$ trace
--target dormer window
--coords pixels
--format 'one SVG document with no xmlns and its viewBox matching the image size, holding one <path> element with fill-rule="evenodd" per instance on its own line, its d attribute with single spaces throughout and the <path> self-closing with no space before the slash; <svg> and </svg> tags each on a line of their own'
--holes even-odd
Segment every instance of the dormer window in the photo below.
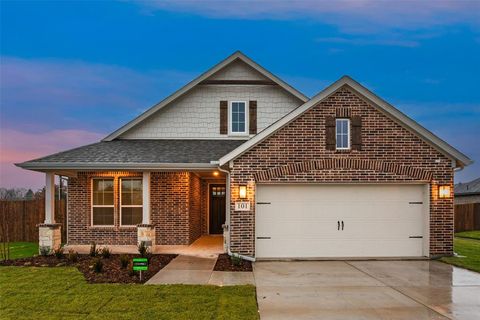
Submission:
<svg viewBox="0 0 480 320">
<path fill-rule="evenodd" d="M 244 135 L 248 134 L 248 115 L 246 107 L 246 101 L 230 101 L 230 117 L 229 130 L 231 135 Z"/>
<path fill-rule="evenodd" d="M 350 119 L 339 119 L 337 118 L 335 123 L 336 143 L 336 149 L 339 150 L 346 150 L 350 149 Z"/>
</svg>

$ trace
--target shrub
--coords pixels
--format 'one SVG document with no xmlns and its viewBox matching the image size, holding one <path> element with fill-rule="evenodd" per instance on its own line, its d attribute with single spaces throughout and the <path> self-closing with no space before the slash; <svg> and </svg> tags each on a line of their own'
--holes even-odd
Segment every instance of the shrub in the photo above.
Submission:
<svg viewBox="0 0 480 320">
<path fill-rule="evenodd" d="M 133 269 L 133 263 L 129 263 L 128 266 L 128 273 L 130 276 L 134 276 L 136 275 L 134 270 Z"/>
<path fill-rule="evenodd" d="M 148 247 L 147 247 L 145 242 L 143 240 L 138 246 L 138 251 L 141 257 L 147 257 L 149 252 Z"/>
<path fill-rule="evenodd" d="M 97 256 L 98 252 L 98 249 L 96 247 L 96 243 L 94 242 L 91 243 L 90 252 L 90 256 L 93 257 Z"/>
<path fill-rule="evenodd" d="M 78 260 L 78 253 L 75 251 L 71 249 L 68 252 L 67 258 L 69 262 L 74 263 L 76 263 Z"/>
<path fill-rule="evenodd" d="M 232 254 L 231 258 L 230 258 L 232 263 L 234 266 L 238 266 L 242 265 L 242 261 L 241 257 L 237 254 Z"/>
<path fill-rule="evenodd" d="M 42 256 L 48 256 L 50 254 L 51 250 L 49 246 L 41 246 L 39 249 L 41 257 Z"/>
<path fill-rule="evenodd" d="M 101 251 L 100 252 L 103 258 L 107 259 L 110 258 L 111 254 L 111 253 L 108 247 L 103 247 Z"/>
<path fill-rule="evenodd" d="M 58 248 L 54 250 L 54 254 L 57 259 L 62 259 L 64 256 L 64 251 L 62 246 L 58 247 Z"/>
<path fill-rule="evenodd" d="M 103 268 L 103 264 L 102 260 L 97 258 L 98 259 L 95 259 L 93 266 L 94 271 L 97 273 L 101 273 Z"/>
<path fill-rule="evenodd" d="M 129 256 L 125 254 L 122 254 L 120 257 L 120 264 L 122 269 L 126 269 L 128 267 L 130 260 Z"/>
</svg>

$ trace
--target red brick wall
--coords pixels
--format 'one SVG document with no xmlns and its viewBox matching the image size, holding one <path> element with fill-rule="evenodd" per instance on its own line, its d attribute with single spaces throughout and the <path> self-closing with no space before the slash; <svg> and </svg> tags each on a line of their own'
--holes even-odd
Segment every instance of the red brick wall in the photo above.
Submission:
<svg viewBox="0 0 480 320">
<path fill-rule="evenodd" d="M 231 197 L 231 251 L 254 256 L 254 242 L 255 182 L 293 182 L 297 183 L 318 182 L 340 182 L 345 183 L 368 182 L 402 182 L 423 181 L 431 185 L 430 214 L 430 255 L 452 254 L 453 248 L 453 199 L 438 199 L 434 196 L 437 184 L 449 184 L 453 189 L 453 172 L 451 160 L 409 131 L 386 116 L 369 103 L 363 100 L 347 87 L 343 87 L 335 94 L 311 109 L 271 136 L 235 160 L 231 173 L 232 192 Z M 362 150 L 342 151 L 326 150 L 325 125 L 325 117 L 345 112 L 362 117 Z M 234 212 L 234 202 L 238 200 L 238 185 L 248 184 L 248 198 L 251 202 L 251 212 Z"/>
<path fill-rule="evenodd" d="M 120 245 L 137 245 L 137 227 L 121 227 L 119 221 L 119 181 L 120 177 L 135 176 L 141 177 L 141 173 L 135 172 L 115 172 L 85 172 L 79 173 L 78 178 L 69 178 L 68 207 L 68 236 L 67 243 L 72 244 L 88 244 L 94 241 L 99 244 Z M 156 230 L 156 244 L 169 245 L 182 245 L 189 244 L 201 235 L 202 216 L 207 212 L 202 210 L 201 199 L 201 179 L 193 173 L 185 172 L 151 172 L 151 218 Z M 115 211 L 115 225 L 111 227 L 91 227 L 91 181 L 93 177 L 114 177 Z"/>
</svg>

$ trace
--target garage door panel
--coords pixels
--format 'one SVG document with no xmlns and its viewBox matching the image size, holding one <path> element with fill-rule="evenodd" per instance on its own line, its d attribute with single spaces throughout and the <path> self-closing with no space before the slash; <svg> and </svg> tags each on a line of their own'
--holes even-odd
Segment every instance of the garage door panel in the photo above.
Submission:
<svg viewBox="0 0 480 320">
<path fill-rule="evenodd" d="M 345 257 L 374 257 L 423 256 L 423 238 L 410 238 L 423 236 L 424 224 L 424 186 L 420 185 L 257 185 L 257 202 L 263 203 L 256 206 L 256 236 L 263 238 L 256 241 L 256 254 L 258 258 Z M 344 230 L 338 230 L 338 221 L 344 221 Z"/>
</svg>

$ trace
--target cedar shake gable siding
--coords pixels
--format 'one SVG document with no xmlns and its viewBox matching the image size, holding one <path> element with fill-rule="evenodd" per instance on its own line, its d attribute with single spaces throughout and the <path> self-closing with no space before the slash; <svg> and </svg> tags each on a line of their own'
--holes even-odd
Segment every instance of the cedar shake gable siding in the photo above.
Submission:
<svg viewBox="0 0 480 320">
<path fill-rule="evenodd" d="M 430 256 L 453 254 L 453 198 L 439 199 L 435 196 L 437 185 L 442 184 L 453 186 L 453 174 L 452 161 L 416 135 L 382 113 L 345 85 L 325 100 L 316 105 L 233 161 L 231 172 L 231 194 L 230 239 L 231 251 L 251 256 L 255 256 L 255 183 L 261 182 L 278 183 L 402 183 L 421 182 L 430 184 Z M 325 122 L 327 117 L 337 117 L 340 113 L 343 117 L 346 113 L 350 118 L 361 116 L 361 148 L 354 150 L 327 150 Z M 234 202 L 238 200 L 238 185 L 248 185 L 248 198 L 251 202 L 251 210 L 247 212 L 234 211 Z"/>
</svg>

